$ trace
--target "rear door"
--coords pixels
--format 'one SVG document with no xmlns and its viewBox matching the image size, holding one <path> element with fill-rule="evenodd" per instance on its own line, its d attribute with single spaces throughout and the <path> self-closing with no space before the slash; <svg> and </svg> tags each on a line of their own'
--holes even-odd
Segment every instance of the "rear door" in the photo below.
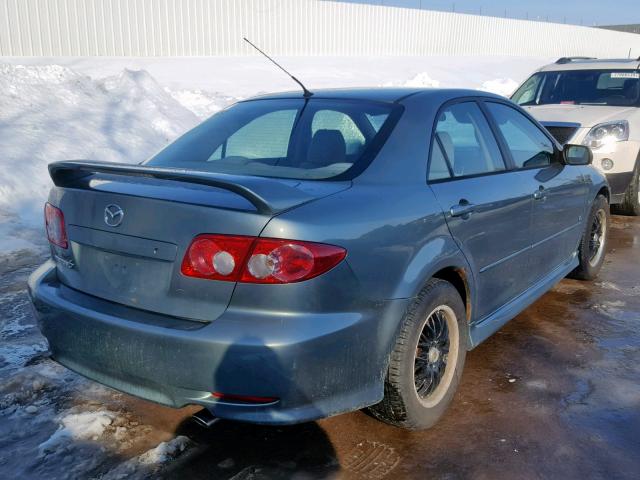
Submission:
<svg viewBox="0 0 640 480">
<path fill-rule="evenodd" d="M 529 276 L 527 271 L 531 241 L 530 230 L 532 199 L 529 186 L 520 181 L 520 173 L 510 171 L 485 115 L 475 101 L 463 101 L 446 105 L 439 114 L 432 141 L 429 169 L 429 183 L 442 208 L 451 233 L 469 261 L 478 284 L 474 317 L 478 319 L 485 317 L 526 289 L 529 283 Z"/>
<path fill-rule="evenodd" d="M 567 261 L 576 250 L 581 233 L 588 186 L 585 182 L 581 168 L 565 165 L 560 162 L 560 153 L 555 149 L 553 141 L 536 124 L 514 107 L 503 103 L 485 102 L 487 108 L 503 138 L 515 168 L 519 170 L 533 198 L 532 232 L 531 230 L 532 246 L 530 269 L 536 280 L 548 275 L 552 270 Z"/>
</svg>

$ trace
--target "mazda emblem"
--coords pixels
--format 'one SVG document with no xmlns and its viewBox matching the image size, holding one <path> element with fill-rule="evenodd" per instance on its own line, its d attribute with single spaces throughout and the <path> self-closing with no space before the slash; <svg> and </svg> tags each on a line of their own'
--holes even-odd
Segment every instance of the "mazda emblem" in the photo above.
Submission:
<svg viewBox="0 0 640 480">
<path fill-rule="evenodd" d="M 117 227 L 123 222 L 124 212 L 121 207 L 115 204 L 111 204 L 106 206 L 104 212 L 104 221 L 108 226 L 113 227 Z"/>
</svg>

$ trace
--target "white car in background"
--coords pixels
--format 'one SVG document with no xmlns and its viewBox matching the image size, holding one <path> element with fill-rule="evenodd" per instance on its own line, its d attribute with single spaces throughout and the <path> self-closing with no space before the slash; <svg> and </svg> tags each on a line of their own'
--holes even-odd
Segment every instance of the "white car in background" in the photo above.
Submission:
<svg viewBox="0 0 640 480">
<path fill-rule="evenodd" d="M 523 83 L 510 98 L 526 109 L 541 122 L 560 143 L 582 144 L 591 147 L 593 154 L 593 164 L 606 175 L 611 189 L 610 203 L 621 213 L 640 216 L 640 59 L 607 60 L 582 57 L 563 57 L 552 64 L 542 67 Z"/>
</svg>

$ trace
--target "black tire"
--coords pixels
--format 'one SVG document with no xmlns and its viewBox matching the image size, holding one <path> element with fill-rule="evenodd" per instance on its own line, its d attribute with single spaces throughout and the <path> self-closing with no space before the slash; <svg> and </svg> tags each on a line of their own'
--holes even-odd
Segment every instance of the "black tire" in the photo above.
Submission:
<svg viewBox="0 0 640 480">
<path fill-rule="evenodd" d="M 636 162 L 637 166 L 634 172 L 633 177 L 625 193 L 624 198 L 621 204 L 615 206 L 614 211 L 616 213 L 632 216 L 640 216 L 640 160 Z"/>
<path fill-rule="evenodd" d="M 579 265 L 569 276 L 573 278 L 584 280 L 592 280 L 596 278 L 604 262 L 606 251 L 610 221 L 609 204 L 606 198 L 602 195 L 598 195 L 593 203 L 587 219 L 585 229 L 579 243 L 578 252 Z M 602 230 L 597 232 L 596 222 L 602 223 Z"/>
<path fill-rule="evenodd" d="M 407 429 L 414 430 L 429 428 L 441 418 L 451 401 L 456 391 L 462 374 L 467 348 L 467 326 L 464 303 L 458 291 L 448 282 L 438 279 L 430 279 L 406 313 L 402 321 L 401 328 L 391 355 L 384 388 L 384 397 L 381 402 L 369 408 L 369 412 L 375 417 L 387 423 Z M 439 322 L 443 320 L 447 326 L 446 333 L 434 334 L 437 329 L 433 322 Z M 429 372 L 442 372 L 438 383 L 433 383 L 434 378 L 429 376 Z M 426 346 L 429 339 L 431 346 L 428 350 L 418 345 Z M 419 395 L 417 382 L 423 394 L 430 392 L 423 396 Z M 446 346 L 443 345 L 443 335 L 447 336 Z M 425 388 L 424 380 L 433 382 Z M 456 363 L 451 363 L 452 357 Z"/>
</svg>

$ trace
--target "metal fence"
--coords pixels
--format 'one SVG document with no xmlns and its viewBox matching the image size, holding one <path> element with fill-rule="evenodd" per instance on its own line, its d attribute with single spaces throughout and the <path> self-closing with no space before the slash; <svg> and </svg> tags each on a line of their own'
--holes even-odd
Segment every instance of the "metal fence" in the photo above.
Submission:
<svg viewBox="0 0 640 480">
<path fill-rule="evenodd" d="M 0 0 L 0 56 L 197 56 L 254 54 L 241 38 L 246 35 L 271 53 L 279 55 L 497 55 L 551 56 L 584 55 L 605 57 L 640 56 L 640 35 L 584 27 L 454 13 L 351 3 L 310 0 Z"/>
</svg>

